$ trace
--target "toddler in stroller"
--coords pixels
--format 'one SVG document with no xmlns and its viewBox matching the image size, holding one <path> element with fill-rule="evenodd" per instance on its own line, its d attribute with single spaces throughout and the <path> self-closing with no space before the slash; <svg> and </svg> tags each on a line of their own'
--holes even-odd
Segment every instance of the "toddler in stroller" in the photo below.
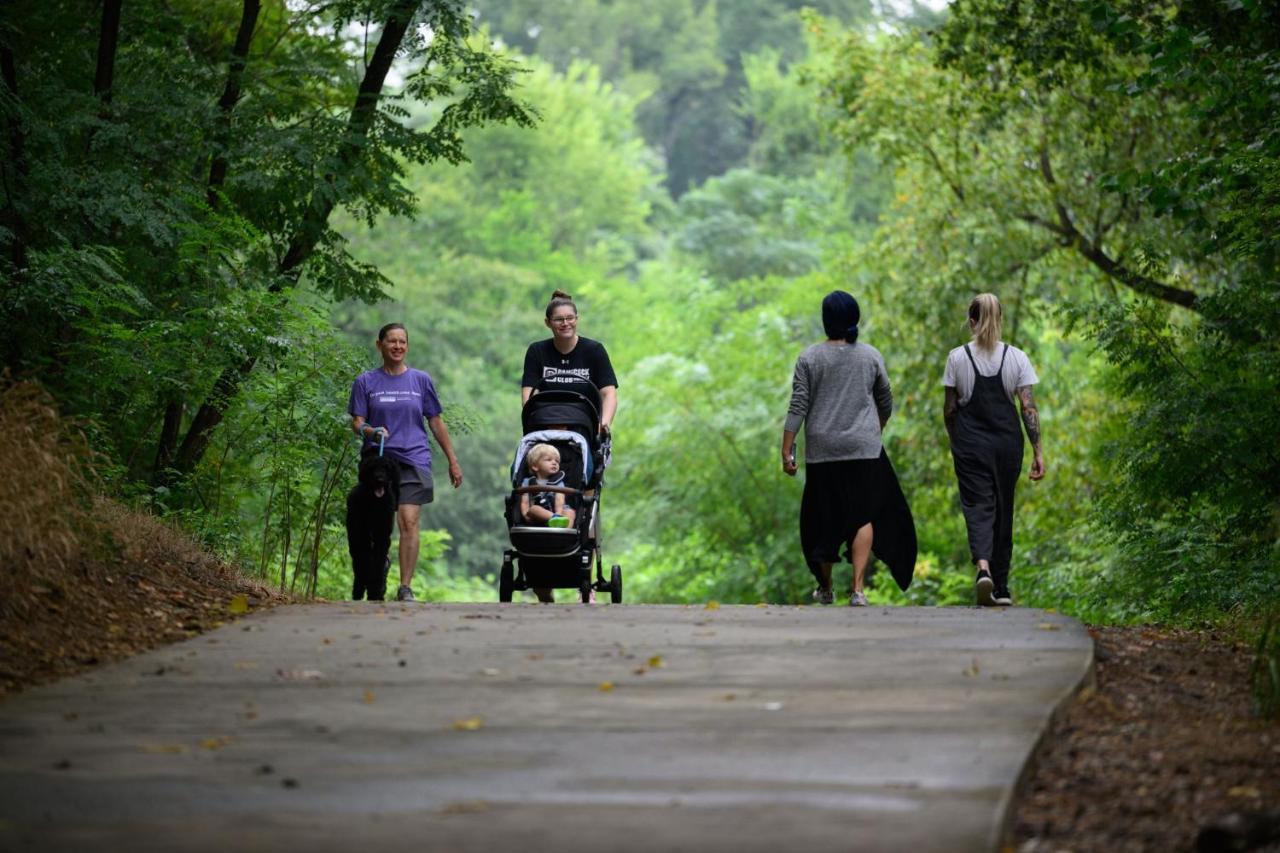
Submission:
<svg viewBox="0 0 1280 853">
<path fill-rule="evenodd" d="M 520 499 L 520 513 L 525 522 L 531 524 L 543 523 L 552 528 L 571 527 L 575 514 L 572 508 L 567 507 L 564 491 L 523 492 Z M 531 476 L 521 481 L 520 486 L 532 486 L 536 485 L 564 487 L 565 477 L 560 468 L 560 453 L 552 444 L 538 443 L 529 449 L 526 459 Z"/>
<path fill-rule="evenodd" d="M 610 438 L 599 431 L 599 391 L 587 381 L 557 382 L 532 395 L 522 410 L 523 435 L 513 460 L 511 474 L 513 490 L 506 500 L 506 517 L 511 548 L 505 551 L 499 579 L 499 601 L 510 602 L 515 590 L 575 588 L 584 603 L 592 600 L 596 591 L 609 591 L 613 604 L 622 602 L 621 567 L 612 565 L 609 581 L 603 575 L 599 530 L 599 512 L 604 472 L 610 456 Z M 550 452 L 539 447 L 546 444 L 558 458 L 558 472 L 548 478 Z M 565 527 L 547 526 L 556 514 L 565 520 Z M 538 497 L 552 501 L 551 508 L 537 506 Z"/>
</svg>

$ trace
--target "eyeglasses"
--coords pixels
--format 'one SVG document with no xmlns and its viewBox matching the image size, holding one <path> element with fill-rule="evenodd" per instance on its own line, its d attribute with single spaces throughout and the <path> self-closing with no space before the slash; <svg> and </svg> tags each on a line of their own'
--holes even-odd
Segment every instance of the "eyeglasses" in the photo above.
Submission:
<svg viewBox="0 0 1280 853">
<path fill-rule="evenodd" d="M 578 318 L 576 315 L 568 315 L 570 316 L 553 317 L 548 319 L 550 323 L 558 325 L 568 325 L 576 322 Z"/>
</svg>

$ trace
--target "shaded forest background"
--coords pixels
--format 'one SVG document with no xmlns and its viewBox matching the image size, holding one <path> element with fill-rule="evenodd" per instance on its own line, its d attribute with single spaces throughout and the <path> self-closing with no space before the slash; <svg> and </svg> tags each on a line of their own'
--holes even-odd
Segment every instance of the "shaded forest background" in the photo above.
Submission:
<svg viewBox="0 0 1280 853">
<path fill-rule="evenodd" d="M 971 596 L 967 549 L 940 414 L 945 353 L 965 340 L 964 309 L 974 292 L 994 289 L 1006 303 L 1006 339 L 1026 350 L 1038 371 L 1048 477 L 1020 487 L 1012 589 L 1018 600 L 1099 621 L 1251 618 L 1275 609 L 1280 578 L 1280 453 L 1275 439 L 1280 388 L 1280 291 L 1276 274 L 1280 173 L 1280 3 L 962 0 L 944 10 L 858 1 L 692 0 L 452 3 L 447 0 L 14 2 L 0 10 L 3 319 L 6 380 L 38 383 L 94 449 L 101 487 L 122 501 L 181 522 L 212 550 L 286 589 L 338 598 L 349 584 L 340 514 L 358 450 L 344 417 L 351 378 L 376 363 L 372 336 L 388 320 L 409 325 L 410 362 L 435 376 L 468 480 L 428 508 L 418 592 L 423 597 L 488 600 L 505 543 L 501 504 L 518 429 L 518 376 L 525 345 L 546 334 L 541 309 L 557 286 L 577 297 L 583 334 L 606 342 L 621 379 L 614 454 L 603 505 L 607 557 L 625 566 L 628 601 L 803 602 L 811 584 L 798 556 L 796 517 L 801 484 L 780 474 L 776 449 L 795 355 L 821 336 L 819 300 L 837 286 L 860 298 L 864 339 L 884 352 L 898 405 L 885 437 L 917 518 L 921 548 L 916 581 L 907 596 L 876 582 L 872 602 L 959 603 Z M 13 572 L 36 552 L 12 545 Z"/>
</svg>

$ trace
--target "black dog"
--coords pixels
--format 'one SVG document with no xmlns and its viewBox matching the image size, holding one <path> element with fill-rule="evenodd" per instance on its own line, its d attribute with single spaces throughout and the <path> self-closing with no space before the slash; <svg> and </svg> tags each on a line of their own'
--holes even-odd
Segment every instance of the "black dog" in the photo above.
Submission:
<svg viewBox="0 0 1280 853">
<path fill-rule="evenodd" d="M 370 453 L 361 460 L 358 473 L 358 483 L 347 495 L 346 529 L 354 576 L 352 594 L 353 600 L 361 600 L 367 594 L 368 600 L 384 600 L 386 590 L 386 578 L 390 563 L 388 555 L 399 492 L 399 469 L 394 460 Z"/>
</svg>

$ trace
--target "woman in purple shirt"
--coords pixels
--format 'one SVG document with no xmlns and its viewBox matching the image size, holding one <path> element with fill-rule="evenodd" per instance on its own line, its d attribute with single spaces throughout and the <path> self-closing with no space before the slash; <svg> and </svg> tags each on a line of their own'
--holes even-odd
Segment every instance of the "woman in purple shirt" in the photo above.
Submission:
<svg viewBox="0 0 1280 853">
<path fill-rule="evenodd" d="M 396 598 L 401 601 L 414 601 L 411 584 L 419 553 L 419 521 L 421 506 L 433 501 L 432 456 L 424 424 L 428 426 L 448 461 L 450 482 L 455 489 L 461 485 L 463 474 L 454 452 L 433 381 L 426 372 L 410 368 L 405 361 L 408 349 L 407 331 L 401 323 L 392 323 L 380 328 L 376 345 L 382 357 L 382 367 L 358 375 L 353 385 L 348 408 L 354 431 L 364 439 L 362 454 L 382 452 L 400 465 L 400 488 L 398 509 L 400 583 Z"/>
</svg>

